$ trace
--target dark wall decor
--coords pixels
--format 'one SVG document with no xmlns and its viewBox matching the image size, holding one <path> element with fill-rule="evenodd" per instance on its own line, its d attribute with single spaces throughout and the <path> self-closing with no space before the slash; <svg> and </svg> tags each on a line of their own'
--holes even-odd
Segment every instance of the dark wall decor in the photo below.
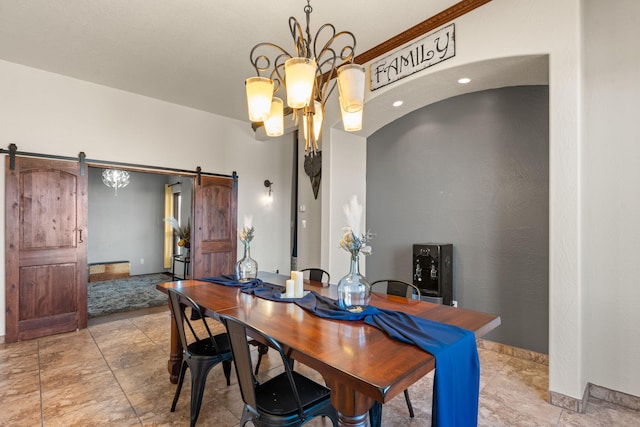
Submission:
<svg viewBox="0 0 640 427">
<path fill-rule="evenodd" d="M 322 162 L 321 151 L 316 151 L 315 153 L 311 152 L 305 156 L 304 167 L 305 172 L 310 178 L 311 184 L 313 191 L 315 200 L 317 199 L 320 186 L 321 176 L 321 170 Z"/>
</svg>

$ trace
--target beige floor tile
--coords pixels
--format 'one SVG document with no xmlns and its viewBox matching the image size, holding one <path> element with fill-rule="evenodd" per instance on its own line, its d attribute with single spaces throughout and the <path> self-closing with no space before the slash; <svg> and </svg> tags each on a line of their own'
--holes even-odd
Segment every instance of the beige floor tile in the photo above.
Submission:
<svg viewBox="0 0 640 427">
<path fill-rule="evenodd" d="M 108 398 L 75 408 L 51 415 L 45 414 L 45 425 L 48 427 L 69 427 L 76 426 L 80 427 L 89 426 L 141 426 L 142 424 L 134 410 L 124 398 Z"/>
<path fill-rule="evenodd" d="M 3 394 L 0 398 L 0 426 L 41 426 L 42 422 L 40 406 L 40 390 L 39 389 L 28 391 L 22 391 L 18 394 L 12 393 Z M 0 385 L 3 389 L 5 385 Z"/>
<path fill-rule="evenodd" d="M 557 426 L 566 427 L 636 427 L 640 426 L 640 412 L 631 409 L 623 408 L 597 399 L 593 399 L 587 403 L 585 413 L 579 414 L 572 411 L 564 411 Z"/>
<path fill-rule="evenodd" d="M 176 386 L 168 381 L 169 328 L 171 319 L 168 310 L 157 311 L 128 318 L 121 314 L 113 321 L 101 322 L 94 319 L 89 329 L 13 344 L 0 344 L 0 425 L 19 426 L 188 426 L 190 410 L 190 373 L 186 377 L 176 411 L 171 414 L 170 409 Z M 481 362 L 481 385 L 479 426 L 504 427 L 550 426 L 559 427 L 640 427 L 640 413 L 596 399 L 589 400 L 585 414 L 579 414 L 547 404 L 548 366 L 482 348 L 478 350 Z M 227 386 L 221 366 L 215 366 L 208 377 L 198 426 L 237 427 L 243 407 L 234 369 L 231 378 L 231 386 Z M 402 393 L 383 406 L 383 427 L 430 426 L 433 372 L 408 388 L 417 417 L 411 419 Z M 266 379 L 280 372 L 282 362 L 272 349 L 263 359 L 259 378 Z M 317 372 L 297 362 L 296 369 L 323 384 L 323 379 Z M 325 427 L 330 425 L 329 419 L 317 418 L 306 425 L 313 427 Z M 213 333 L 223 332 L 222 325 L 209 318 Z M 257 357 L 255 346 L 251 356 Z"/>
<path fill-rule="evenodd" d="M 41 370 L 41 387 L 43 412 L 45 419 L 59 417 L 68 412 L 72 412 L 95 406 L 101 402 L 109 400 L 119 400 L 126 404 L 126 397 L 110 369 L 109 369 L 103 360 L 101 364 L 74 364 L 52 368 L 47 366 Z"/>
</svg>

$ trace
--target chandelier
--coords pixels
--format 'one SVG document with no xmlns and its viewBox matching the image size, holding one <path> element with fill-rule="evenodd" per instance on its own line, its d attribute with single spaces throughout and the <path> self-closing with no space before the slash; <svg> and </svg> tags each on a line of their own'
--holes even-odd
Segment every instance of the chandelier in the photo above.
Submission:
<svg viewBox="0 0 640 427">
<path fill-rule="evenodd" d="M 295 17 L 289 17 L 289 27 L 293 42 L 294 50 L 290 51 L 272 43 L 265 42 L 255 45 L 250 53 L 250 60 L 258 75 L 248 78 L 245 83 L 249 117 L 252 122 L 263 122 L 267 136 L 280 136 L 284 132 L 284 111 L 292 112 L 294 122 L 298 124 L 301 116 L 305 141 L 305 157 L 314 157 L 319 150 L 318 142 L 321 136 L 325 110 L 325 103 L 335 88 L 337 82 L 343 123 L 345 131 L 356 131 L 361 129 L 364 99 L 365 71 L 363 67 L 354 63 L 356 37 L 349 31 L 336 32 L 335 27 L 329 23 L 322 25 L 312 39 L 309 26 L 312 9 L 309 0 L 304 8 L 306 19 L 305 32 Z M 282 97 L 286 96 L 286 110 Z M 281 97 L 273 96 L 280 93 Z"/>
<path fill-rule="evenodd" d="M 129 172 L 123 170 L 113 169 L 104 169 L 102 173 L 102 182 L 107 186 L 115 189 L 115 193 L 116 197 L 118 188 L 123 188 L 127 186 L 130 182 L 130 176 Z"/>
</svg>

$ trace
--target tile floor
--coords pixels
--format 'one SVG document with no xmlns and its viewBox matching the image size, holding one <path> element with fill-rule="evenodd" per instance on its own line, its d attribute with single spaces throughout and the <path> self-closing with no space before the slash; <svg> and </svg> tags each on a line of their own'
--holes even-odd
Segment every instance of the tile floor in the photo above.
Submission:
<svg viewBox="0 0 640 427">
<path fill-rule="evenodd" d="M 105 323 L 95 318 L 88 329 L 14 344 L 0 344 L 0 426 L 189 426 L 189 387 L 187 378 L 175 413 L 168 412 L 176 386 L 168 382 L 167 363 L 169 347 L 169 312 L 163 308 L 141 316 L 122 315 L 110 318 Z M 640 426 L 640 413 L 591 398 L 584 415 L 549 405 L 546 400 L 548 383 L 547 366 L 479 348 L 481 363 L 481 386 L 479 426 Z M 217 366 L 209 374 L 198 426 L 238 426 L 242 405 L 234 376 L 231 387 L 226 386 L 221 367 Z M 410 392 L 416 413 L 415 419 L 409 418 L 402 393 L 383 407 L 383 426 L 430 426 L 431 374 L 412 386 Z M 268 375 L 269 369 L 275 368 L 275 357 L 267 356 L 261 368 L 261 375 Z M 317 419 L 306 425 L 315 426 L 330 426 L 327 420 Z M 306 375 L 314 375 L 313 371 L 296 364 Z"/>
</svg>

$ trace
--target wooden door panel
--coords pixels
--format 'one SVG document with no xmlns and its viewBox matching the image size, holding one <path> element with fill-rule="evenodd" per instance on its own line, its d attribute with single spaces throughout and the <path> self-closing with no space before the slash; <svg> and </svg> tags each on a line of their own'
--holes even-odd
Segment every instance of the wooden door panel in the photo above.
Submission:
<svg viewBox="0 0 640 427">
<path fill-rule="evenodd" d="M 233 273 L 235 269 L 237 242 L 237 179 L 206 176 L 201 176 L 200 184 L 196 184 L 194 195 L 194 232 L 192 238 L 192 246 L 193 278 L 209 277 L 217 275 Z"/>
<path fill-rule="evenodd" d="M 69 247 L 76 247 L 76 195 L 77 179 L 75 175 L 60 170 L 29 170 L 20 175 L 20 188 L 22 209 L 20 211 L 20 246 L 21 250 Z"/>
<path fill-rule="evenodd" d="M 86 327 L 87 319 L 86 284 L 87 278 L 86 252 L 87 176 L 81 174 L 78 162 L 16 157 L 14 169 L 10 169 L 8 156 L 5 165 L 5 205 L 6 313 L 6 342 L 13 342 Z"/>
<path fill-rule="evenodd" d="M 24 267 L 28 266 L 41 265 L 45 259 L 46 260 L 45 264 L 54 264 L 75 263 L 76 257 L 76 248 L 48 248 L 36 251 L 21 251 L 19 258 L 20 266 Z"/>
<path fill-rule="evenodd" d="M 50 265 L 20 268 L 19 314 L 19 321 L 23 321 L 75 312 L 77 307 L 76 298 L 76 268 L 75 264 Z"/>
<path fill-rule="evenodd" d="M 226 207 L 230 206 L 233 200 L 233 189 L 229 187 L 224 186 L 217 183 L 210 183 L 202 188 L 203 197 L 202 212 L 202 218 L 204 225 L 202 232 L 202 236 L 203 242 L 226 242 L 229 236 L 229 228 L 231 211 Z"/>
</svg>

